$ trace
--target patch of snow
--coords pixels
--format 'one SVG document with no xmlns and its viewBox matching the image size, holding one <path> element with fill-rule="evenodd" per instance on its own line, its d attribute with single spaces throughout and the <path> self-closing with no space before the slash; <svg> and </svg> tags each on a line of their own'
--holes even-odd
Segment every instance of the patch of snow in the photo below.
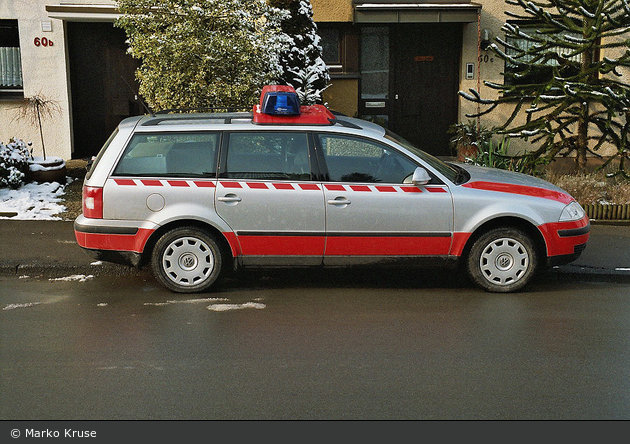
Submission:
<svg viewBox="0 0 630 444">
<path fill-rule="evenodd" d="M 165 302 L 151 303 L 144 303 L 145 306 L 164 306 L 174 304 L 192 304 L 212 302 L 229 301 L 225 298 L 199 298 L 197 299 L 170 300 Z"/>
<path fill-rule="evenodd" d="M 96 261 L 89 264 L 92 266 L 99 266 L 103 264 L 103 262 L 101 261 Z"/>
<path fill-rule="evenodd" d="M 207 307 L 208 310 L 215 311 L 226 311 L 242 309 L 251 308 L 258 309 L 262 309 L 266 308 L 266 304 L 252 302 L 248 302 L 243 304 L 213 304 Z"/>
<path fill-rule="evenodd" d="M 90 279 L 91 279 L 95 276 L 91 275 L 84 275 L 80 274 L 82 275 L 74 275 L 58 278 L 50 278 L 49 281 L 74 281 L 85 282 Z"/>
<path fill-rule="evenodd" d="M 61 218 L 57 215 L 64 212 L 66 208 L 62 203 L 62 197 L 65 192 L 65 187 L 56 182 L 51 182 L 39 183 L 33 182 L 24 185 L 18 189 L 0 188 L 0 219 L 25 220 L 60 220 Z M 3 213 L 16 215 L 10 216 L 2 216 Z"/>
<path fill-rule="evenodd" d="M 96 305 L 99 307 L 103 307 L 108 306 L 108 303 L 100 303 Z"/>
<path fill-rule="evenodd" d="M 2 309 L 3 311 L 12 310 L 18 308 L 22 308 L 36 306 L 42 304 L 41 302 L 36 302 L 32 303 L 24 303 L 10 304 L 5 307 Z"/>
</svg>

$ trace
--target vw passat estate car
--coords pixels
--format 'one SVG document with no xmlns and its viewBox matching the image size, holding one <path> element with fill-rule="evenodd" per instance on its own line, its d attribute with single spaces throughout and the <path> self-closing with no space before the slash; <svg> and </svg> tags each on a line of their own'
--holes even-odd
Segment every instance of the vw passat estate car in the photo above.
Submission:
<svg viewBox="0 0 630 444">
<path fill-rule="evenodd" d="M 255 266 L 333 266 L 374 263 L 462 265 L 476 285 L 493 292 L 514 292 L 529 283 L 539 267 L 575 261 L 588 242 L 590 223 L 581 206 L 564 190 L 535 177 L 488 168 L 441 161 L 377 125 L 357 119 L 334 115 L 322 105 L 300 106 L 291 87 L 266 86 L 252 113 L 172 114 L 132 117 L 121 122 L 94 160 L 86 176 L 83 189 L 83 213 L 73 223 L 78 244 L 102 260 L 129 264 L 139 267 L 150 265 L 157 280 L 171 291 L 185 293 L 209 290 L 226 269 Z"/>
</svg>

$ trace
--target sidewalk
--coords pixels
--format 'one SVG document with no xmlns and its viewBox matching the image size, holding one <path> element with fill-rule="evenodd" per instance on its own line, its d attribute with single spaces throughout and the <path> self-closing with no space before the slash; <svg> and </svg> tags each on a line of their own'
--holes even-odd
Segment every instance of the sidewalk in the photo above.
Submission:
<svg viewBox="0 0 630 444">
<path fill-rule="evenodd" d="M 2 220 L 0 224 L 0 275 L 41 275 L 58 277 L 69 274 L 116 275 L 139 274 L 147 272 L 130 267 L 107 263 L 97 263 L 76 244 L 72 221 Z M 579 259 L 570 264 L 554 268 L 550 272 L 576 279 L 601 280 L 630 283 L 630 225 L 598 225 L 591 225 L 591 236 L 587 247 Z"/>
</svg>

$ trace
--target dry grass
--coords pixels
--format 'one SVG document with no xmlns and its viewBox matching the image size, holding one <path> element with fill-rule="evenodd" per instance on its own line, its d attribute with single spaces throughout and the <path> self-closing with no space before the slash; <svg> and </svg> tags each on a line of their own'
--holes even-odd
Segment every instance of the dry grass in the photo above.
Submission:
<svg viewBox="0 0 630 444">
<path fill-rule="evenodd" d="M 547 172 L 543 178 L 565 190 L 575 198 L 580 204 L 630 204 L 630 181 L 619 177 L 607 178 L 604 172 L 578 173 L 568 174 L 564 174 L 556 172 Z"/>
</svg>

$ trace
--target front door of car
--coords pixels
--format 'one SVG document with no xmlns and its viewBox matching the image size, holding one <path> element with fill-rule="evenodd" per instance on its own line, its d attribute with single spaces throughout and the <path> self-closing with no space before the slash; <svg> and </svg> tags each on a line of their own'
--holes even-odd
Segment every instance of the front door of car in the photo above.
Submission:
<svg viewBox="0 0 630 444">
<path fill-rule="evenodd" d="M 347 263 L 365 263 L 389 258 L 446 257 L 451 246 L 453 227 L 453 209 L 450 191 L 446 185 L 435 178 L 424 187 L 411 184 L 411 177 L 418 164 L 389 146 L 359 137 L 322 133 L 317 136 L 318 148 L 325 160 L 329 180 L 323 184 L 326 204 L 326 245 L 324 263 L 331 265 Z"/>
<path fill-rule="evenodd" d="M 322 263 L 325 240 L 324 198 L 321 183 L 314 182 L 311 167 L 312 149 L 309 145 L 307 134 L 300 132 L 249 131 L 227 133 L 221 155 L 215 205 L 218 215 L 229 224 L 235 234 L 241 249 L 240 254 L 244 265 L 313 265 Z"/>
</svg>

